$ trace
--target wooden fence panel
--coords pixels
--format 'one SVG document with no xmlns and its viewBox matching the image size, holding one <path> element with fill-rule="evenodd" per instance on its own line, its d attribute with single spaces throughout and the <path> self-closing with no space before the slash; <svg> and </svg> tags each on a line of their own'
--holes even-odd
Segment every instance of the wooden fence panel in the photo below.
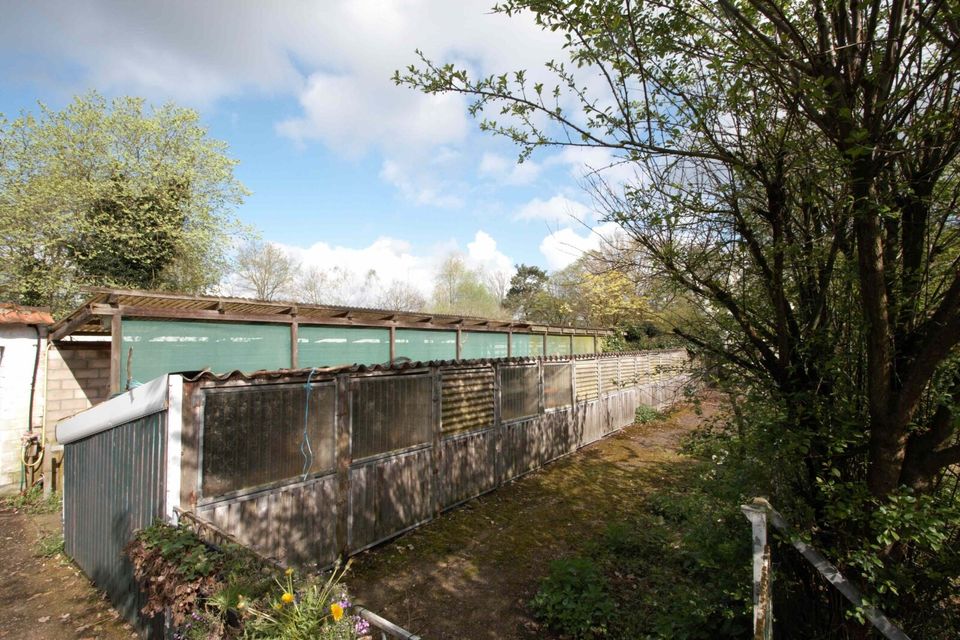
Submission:
<svg viewBox="0 0 960 640">
<path fill-rule="evenodd" d="M 493 489 L 496 485 L 496 432 L 493 428 L 444 439 L 441 443 L 440 469 L 438 480 L 441 497 L 441 508 L 447 508 Z"/>
</svg>

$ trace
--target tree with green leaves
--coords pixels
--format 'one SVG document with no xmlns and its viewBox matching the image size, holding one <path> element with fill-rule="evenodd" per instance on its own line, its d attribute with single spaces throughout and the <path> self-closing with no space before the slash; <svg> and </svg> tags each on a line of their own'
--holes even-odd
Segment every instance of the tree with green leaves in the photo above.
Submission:
<svg viewBox="0 0 960 640">
<path fill-rule="evenodd" d="M 209 137 L 196 112 L 170 104 L 150 109 L 142 99 L 127 97 L 108 100 L 94 92 L 76 98 L 60 112 L 40 104 L 37 114 L 25 114 L 12 121 L 0 118 L 0 297 L 26 304 L 50 306 L 59 313 L 73 304 L 80 286 L 95 285 L 201 292 L 217 285 L 228 268 L 232 237 L 243 232 L 231 212 L 247 192 L 232 174 L 237 161 L 228 158 L 226 144 Z"/>
<path fill-rule="evenodd" d="M 599 172 L 590 186 L 600 206 L 641 247 L 653 270 L 701 313 L 675 329 L 696 349 L 716 360 L 724 377 L 776 409 L 779 431 L 755 430 L 754 456 L 776 457 L 766 477 L 779 498 L 792 504 L 821 544 L 881 602 L 925 637 L 947 637 L 960 627 L 948 610 L 960 563 L 945 541 L 960 535 L 956 513 L 960 379 L 960 179 L 960 6 L 954 1 L 919 3 L 891 0 L 856 2 L 745 0 L 642 2 L 510 0 L 493 9 L 508 16 L 528 11 L 542 28 L 562 34 L 565 60 L 551 61 L 535 76 L 528 70 L 476 78 L 463 69 L 426 60 L 395 76 L 397 82 L 430 93 L 459 93 L 469 97 L 483 129 L 517 142 L 523 157 L 549 146 L 601 147 L 634 167 L 638 180 L 626 185 L 606 183 Z M 828 619 L 797 628 L 816 633 L 836 622 L 833 606 L 820 608 Z M 809 585 L 805 594 L 813 602 L 821 593 Z"/>
<path fill-rule="evenodd" d="M 431 311 L 438 313 L 490 318 L 495 318 L 502 315 L 499 304 L 494 293 L 486 286 L 483 271 L 470 268 L 461 255 L 454 253 L 443 260 L 438 269 L 431 307 Z"/>
</svg>

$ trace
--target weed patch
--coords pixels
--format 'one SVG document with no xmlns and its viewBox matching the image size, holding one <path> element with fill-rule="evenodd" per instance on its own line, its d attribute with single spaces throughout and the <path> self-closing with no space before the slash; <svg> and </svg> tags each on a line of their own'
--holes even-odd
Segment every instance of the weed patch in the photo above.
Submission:
<svg viewBox="0 0 960 640">
<path fill-rule="evenodd" d="M 170 612 L 177 640 L 192 640 L 248 637 L 261 639 L 302 638 L 317 638 L 321 640 L 342 640 L 356 638 L 366 623 L 357 617 L 345 614 L 351 605 L 347 592 L 340 581 L 344 572 L 334 572 L 325 578 L 314 576 L 297 577 L 291 568 L 284 573 L 266 564 L 242 546 L 231 544 L 216 546 L 207 544 L 188 528 L 158 523 L 139 532 L 125 550 L 134 567 L 134 573 L 148 599 L 141 612 L 148 616 Z"/>
<path fill-rule="evenodd" d="M 51 492 L 48 496 L 44 497 L 42 487 L 35 486 L 25 492 L 13 496 L 0 499 L 0 507 L 33 515 L 56 513 L 60 511 L 62 504 L 62 495 L 58 492 Z"/>
</svg>

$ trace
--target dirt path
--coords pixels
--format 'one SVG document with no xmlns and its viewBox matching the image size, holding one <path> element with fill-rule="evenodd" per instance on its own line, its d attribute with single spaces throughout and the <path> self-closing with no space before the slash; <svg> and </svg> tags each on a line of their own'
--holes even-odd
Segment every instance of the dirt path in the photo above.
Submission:
<svg viewBox="0 0 960 640">
<path fill-rule="evenodd" d="M 94 589 L 84 575 L 61 555 L 45 558 L 36 555 L 41 538 L 60 531 L 60 514 L 30 515 L 0 508 L 0 625 L 0 639 L 37 640 L 76 638 L 94 638 L 110 640 L 136 637 L 132 630 Z"/>
<path fill-rule="evenodd" d="M 633 426 L 472 502 L 401 538 L 357 557 L 346 579 L 358 601 L 427 640 L 479 640 L 541 637 L 545 636 L 526 608 L 551 560 L 573 553 L 612 521 L 627 519 L 638 507 L 638 498 L 664 484 L 684 459 L 677 451 L 681 438 L 717 410 L 717 402 L 703 402 L 701 415 L 688 406 L 679 408 L 663 421 Z"/>
</svg>

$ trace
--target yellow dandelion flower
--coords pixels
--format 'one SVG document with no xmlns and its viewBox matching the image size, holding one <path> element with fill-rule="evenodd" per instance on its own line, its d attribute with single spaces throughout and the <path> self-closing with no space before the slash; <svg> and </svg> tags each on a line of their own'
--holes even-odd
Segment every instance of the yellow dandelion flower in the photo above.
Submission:
<svg viewBox="0 0 960 640">
<path fill-rule="evenodd" d="M 294 572 L 294 569 L 292 568 L 288 568 L 285 570 L 285 574 L 288 576 L 292 576 Z"/>
<path fill-rule="evenodd" d="M 295 599 L 294 594 L 289 592 L 284 592 L 281 598 L 282 603 L 287 604 L 292 604 Z"/>
<path fill-rule="evenodd" d="M 278 611 L 282 610 L 283 606 L 283 604 L 279 602 L 273 605 L 273 609 L 277 611 Z"/>
<path fill-rule="evenodd" d="M 339 621 L 343 617 L 344 611 L 342 606 L 338 603 L 332 603 L 330 606 L 331 613 L 334 621 Z"/>
</svg>

